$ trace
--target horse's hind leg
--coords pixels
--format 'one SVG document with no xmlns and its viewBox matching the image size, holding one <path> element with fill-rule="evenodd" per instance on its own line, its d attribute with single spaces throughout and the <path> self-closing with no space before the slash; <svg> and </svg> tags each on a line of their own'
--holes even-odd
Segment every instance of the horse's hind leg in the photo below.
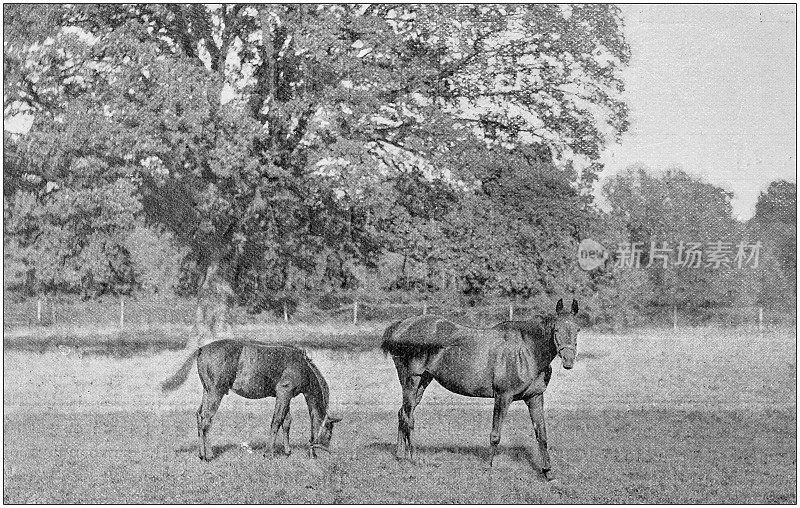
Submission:
<svg viewBox="0 0 800 508">
<path fill-rule="evenodd" d="M 403 404 L 399 413 L 399 426 L 405 445 L 405 451 L 408 458 L 413 461 L 414 457 L 413 432 L 415 425 L 415 410 L 422 398 L 425 389 L 433 378 L 429 373 L 425 372 L 420 375 L 407 375 L 405 381 L 403 388 Z M 398 442 L 398 453 L 399 451 L 399 440 Z"/>
<path fill-rule="evenodd" d="M 420 382 L 417 388 L 415 398 L 415 409 L 417 405 L 418 406 L 422 399 L 424 394 L 424 392 L 427 387 L 433 379 L 433 376 L 428 372 L 424 372 L 420 378 Z"/>
<path fill-rule="evenodd" d="M 395 455 L 399 459 L 406 457 L 413 460 L 413 445 L 414 411 L 421 400 L 425 389 L 434 377 L 425 371 L 420 375 L 414 375 L 408 363 L 416 361 L 413 357 L 405 358 L 395 356 L 393 357 L 402 391 L 402 404 L 398 414 L 398 431 Z"/>
<path fill-rule="evenodd" d="M 402 396 L 403 402 L 398 412 L 398 429 L 395 455 L 397 459 L 402 458 L 405 453 L 405 443 L 407 442 L 405 424 L 405 419 L 404 402 L 406 398 L 406 386 L 407 368 L 403 359 L 399 357 L 393 357 L 402 391 Z"/>
<path fill-rule="evenodd" d="M 416 384 L 416 388 L 413 395 L 413 405 L 410 412 L 410 425 L 408 439 L 408 448 L 411 460 L 413 461 L 414 447 L 412 441 L 412 437 L 415 424 L 415 412 L 416 408 L 420 403 L 423 397 L 425 390 L 433 379 L 433 377 L 429 372 L 424 372 L 419 376 L 412 376 L 411 378 L 412 384 Z"/>
<path fill-rule="evenodd" d="M 537 394 L 526 400 L 533 425 L 535 434 L 538 444 L 542 461 L 542 471 L 544 475 L 548 480 L 552 480 L 553 478 L 550 472 L 550 460 L 547 442 L 547 435 L 543 407 L 543 394 Z"/>
<path fill-rule="evenodd" d="M 217 411 L 224 395 L 213 391 L 204 391 L 201 405 L 196 413 L 197 421 L 199 444 L 199 456 L 201 460 L 207 461 L 211 460 L 213 453 L 211 447 L 208 442 L 208 433 L 210 429 L 213 417 Z"/>
<path fill-rule="evenodd" d="M 401 406 L 398 412 L 398 431 L 395 455 L 397 459 L 407 458 L 410 453 L 413 458 L 412 444 L 413 416 L 412 412 L 416 402 L 416 390 L 419 376 L 411 376 L 408 364 L 409 358 L 393 357 L 402 391 L 402 399 Z"/>
<path fill-rule="evenodd" d="M 416 394 L 416 388 L 410 378 L 403 387 L 402 401 L 402 405 L 398 413 L 398 425 L 399 431 L 398 435 L 397 456 L 399 458 L 404 457 L 413 459 L 413 446 L 412 437 L 414 424 L 413 417 L 413 411 Z"/>
</svg>

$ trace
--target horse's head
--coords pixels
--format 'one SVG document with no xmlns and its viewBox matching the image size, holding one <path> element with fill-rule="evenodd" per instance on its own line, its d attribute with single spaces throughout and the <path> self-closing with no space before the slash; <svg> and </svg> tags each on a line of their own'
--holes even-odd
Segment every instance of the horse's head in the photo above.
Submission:
<svg viewBox="0 0 800 508">
<path fill-rule="evenodd" d="M 577 301 L 573 299 L 571 310 L 564 310 L 563 299 L 559 299 L 556 308 L 556 317 L 553 329 L 553 338 L 558 354 L 562 360 L 562 364 L 565 369 L 571 369 L 576 358 L 577 352 L 577 338 L 579 327 L 575 319 L 578 312 L 578 305 Z"/>
<path fill-rule="evenodd" d="M 328 452 L 332 437 L 335 423 L 341 421 L 341 416 L 336 415 L 333 413 L 329 413 L 325 415 L 313 442 L 311 448 L 311 453 L 312 457 L 316 457 L 315 450 L 318 449 L 322 449 Z"/>
</svg>

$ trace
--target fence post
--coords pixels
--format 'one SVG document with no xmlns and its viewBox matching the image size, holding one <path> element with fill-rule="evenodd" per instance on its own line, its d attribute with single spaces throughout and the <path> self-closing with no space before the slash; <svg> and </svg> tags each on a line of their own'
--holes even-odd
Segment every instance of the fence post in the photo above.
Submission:
<svg viewBox="0 0 800 508">
<path fill-rule="evenodd" d="M 677 314 L 677 307 L 675 304 L 673 307 L 673 330 L 677 330 L 678 317 Z"/>
<path fill-rule="evenodd" d="M 509 305 L 509 319 L 510 321 L 513 320 L 514 309 L 513 302 L 510 302 Z"/>
<path fill-rule="evenodd" d="M 353 305 L 353 325 L 357 324 L 358 306 L 358 300 L 354 300 Z"/>
<path fill-rule="evenodd" d="M 759 331 L 762 331 L 763 329 L 763 307 L 759 307 L 759 315 L 758 313 L 759 318 L 759 322 L 758 327 Z"/>
<path fill-rule="evenodd" d="M 124 298 L 121 294 L 120 297 L 120 307 L 119 326 L 120 330 L 122 330 L 124 326 Z"/>
<path fill-rule="evenodd" d="M 284 298 L 282 308 L 283 306 L 283 311 L 284 321 L 287 322 L 289 321 L 288 315 L 287 302 Z"/>
<path fill-rule="evenodd" d="M 37 297 L 37 321 L 40 325 L 41 324 L 42 316 L 41 318 L 42 310 L 42 304 L 41 297 Z"/>
<path fill-rule="evenodd" d="M 422 310 L 423 315 L 426 315 L 427 313 L 427 301 L 425 300 L 423 300 L 423 312 Z"/>
</svg>

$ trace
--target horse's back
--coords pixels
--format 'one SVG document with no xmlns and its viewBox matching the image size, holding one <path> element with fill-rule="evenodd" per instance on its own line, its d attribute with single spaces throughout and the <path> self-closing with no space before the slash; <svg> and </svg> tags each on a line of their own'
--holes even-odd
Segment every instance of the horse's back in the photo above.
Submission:
<svg viewBox="0 0 800 508">
<path fill-rule="evenodd" d="M 244 397 L 257 399 L 275 395 L 275 386 L 282 381 L 300 386 L 304 381 L 306 356 L 302 350 L 293 346 L 265 344 L 252 341 L 228 340 L 219 340 L 211 343 L 201 348 L 198 357 L 198 370 L 205 390 L 214 389 L 224 394 L 231 390 Z"/>
<path fill-rule="evenodd" d="M 433 315 L 424 315 L 422 316 L 415 316 L 392 324 L 387 330 L 382 346 L 383 350 L 394 355 L 402 355 L 427 352 L 458 344 L 458 325 L 444 318 Z"/>
</svg>

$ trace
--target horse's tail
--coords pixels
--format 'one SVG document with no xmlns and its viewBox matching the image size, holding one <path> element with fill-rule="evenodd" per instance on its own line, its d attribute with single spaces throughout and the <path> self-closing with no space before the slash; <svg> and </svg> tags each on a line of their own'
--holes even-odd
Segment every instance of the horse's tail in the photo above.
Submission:
<svg viewBox="0 0 800 508">
<path fill-rule="evenodd" d="M 195 349 L 186 359 L 177 371 L 173 375 L 161 382 L 161 387 L 162 393 L 167 393 L 175 390 L 183 384 L 186 380 L 200 349 Z"/>
<path fill-rule="evenodd" d="M 398 320 L 390 324 L 385 331 L 383 335 L 383 342 L 382 340 L 381 348 L 385 354 L 393 354 L 397 353 L 397 343 L 392 340 L 392 336 L 394 332 L 401 323 L 403 321 Z"/>
</svg>

